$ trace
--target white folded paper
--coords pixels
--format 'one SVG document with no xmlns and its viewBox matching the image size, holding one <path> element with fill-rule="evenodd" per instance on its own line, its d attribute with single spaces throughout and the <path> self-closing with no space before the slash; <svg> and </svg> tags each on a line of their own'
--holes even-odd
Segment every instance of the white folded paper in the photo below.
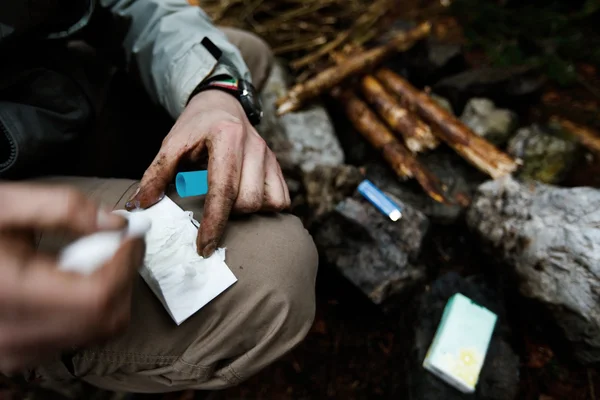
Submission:
<svg viewBox="0 0 600 400">
<path fill-rule="evenodd" d="M 139 214 L 151 220 L 151 228 L 146 234 L 146 253 L 143 268 L 139 271 L 142 277 L 162 303 L 174 322 L 179 325 L 236 282 L 236 278 L 225 263 L 225 248 L 220 248 L 210 257 L 206 259 L 198 255 L 196 241 L 199 223 L 193 219 L 193 213 L 184 211 L 169 198 L 165 198 L 149 209 L 131 212 L 129 217 L 134 218 Z"/>
</svg>

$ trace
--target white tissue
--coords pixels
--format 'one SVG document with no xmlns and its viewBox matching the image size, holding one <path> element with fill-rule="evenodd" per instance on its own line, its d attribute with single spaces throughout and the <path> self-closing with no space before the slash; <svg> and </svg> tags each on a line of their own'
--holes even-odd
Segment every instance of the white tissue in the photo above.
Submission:
<svg viewBox="0 0 600 400">
<path fill-rule="evenodd" d="M 77 272 L 88 276 L 112 258 L 118 249 L 123 239 L 130 237 L 139 237 L 143 236 L 150 230 L 151 222 L 148 218 L 142 215 L 137 216 L 130 218 L 127 229 L 123 231 L 112 231 L 98 232 L 81 238 L 75 241 L 66 247 L 60 252 L 58 260 L 59 269 L 66 271 Z"/>
<path fill-rule="evenodd" d="M 146 253 L 143 267 L 140 274 L 165 307 L 175 323 L 180 324 L 237 281 L 225 262 L 225 248 L 218 249 L 211 257 L 205 259 L 197 254 L 196 243 L 198 222 L 194 220 L 191 212 L 184 211 L 167 196 L 150 209 L 131 212 L 132 215 L 141 214 L 152 220 L 152 226 L 146 235 Z"/>
<path fill-rule="evenodd" d="M 165 198 L 149 209 L 130 212 L 119 210 L 114 212 L 129 219 L 129 226 L 127 232 L 100 232 L 80 239 L 63 249 L 59 257 L 59 269 L 89 274 L 109 260 L 117 250 L 124 237 L 145 235 L 146 249 L 144 264 L 140 271 L 142 277 L 161 302 L 177 326 L 195 313 L 237 281 L 225 262 L 225 248 L 220 248 L 210 257 L 206 259 L 197 254 L 196 245 L 198 222 L 194 220 L 191 212 L 184 211 L 169 198 Z"/>
</svg>

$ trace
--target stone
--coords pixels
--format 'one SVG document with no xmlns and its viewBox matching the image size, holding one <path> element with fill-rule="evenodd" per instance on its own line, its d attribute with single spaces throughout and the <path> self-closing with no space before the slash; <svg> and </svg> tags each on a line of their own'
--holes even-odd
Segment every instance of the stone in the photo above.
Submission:
<svg viewBox="0 0 600 400">
<path fill-rule="evenodd" d="M 454 223 L 463 215 L 464 209 L 457 204 L 451 205 L 439 203 L 428 196 L 414 180 L 400 181 L 388 167 L 380 163 L 371 163 L 366 166 L 366 177 L 384 190 L 399 198 L 404 204 L 409 205 L 422 212 L 433 222 L 447 225 Z M 441 148 L 429 153 L 420 155 L 419 160 L 427 168 L 447 187 L 448 198 L 455 198 L 460 192 L 470 198 L 475 192 L 478 186 L 486 180 L 486 176 L 469 165 L 451 149 Z"/>
<path fill-rule="evenodd" d="M 380 304 L 394 295 L 400 295 L 425 279 L 425 267 L 416 264 L 429 224 L 428 219 L 420 212 L 409 206 L 403 206 L 403 216 L 399 221 L 393 222 L 386 216 L 382 215 L 374 206 L 356 194 L 339 203 L 332 212 L 325 216 L 312 235 L 322 257 L 330 264 L 334 266 L 351 282 L 357 287 L 375 304 Z"/>
<path fill-rule="evenodd" d="M 520 362 L 519 357 L 509 344 L 511 332 L 502 300 L 497 292 L 480 276 L 462 277 L 456 273 L 450 271 L 437 279 L 418 297 L 416 309 L 410 318 L 414 327 L 414 346 L 410 354 L 410 366 L 409 370 L 410 394 L 408 398 L 423 400 L 461 400 L 465 399 L 488 400 L 516 400 L 519 387 L 519 374 Z M 498 319 L 476 389 L 475 394 L 463 394 L 424 369 L 422 364 L 438 326 L 445 306 L 449 298 L 456 293 L 461 293 L 482 306 L 487 308 L 498 315 Z"/>
<path fill-rule="evenodd" d="M 304 174 L 303 181 L 306 194 L 306 201 L 311 211 L 313 219 L 317 220 L 334 209 L 336 205 L 347 197 L 352 195 L 364 177 L 357 167 L 348 165 L 328 166 L 319 165 L 311 171 Z"/>
<path fill-rule="evenodd" d="M 582 363 L 594 363 L 600 361 L 600 248 L 600 190 L 591 188 L 561 188 L 537 183 L 519 183 L 509 176 L 500 180 L 487 182 L 482 185 L 467 214 L 467 224 L 481 239 L 490 252 L 504 261 L 510 270 L 503 273 L 516 276 L 521 295 L 547 312 L 554 326 L 559 328 L 569 349 L 568 353 Z"/>
<path fill-rule="evenodd" d="M 532 126 L 519 129 L 514 137 L 509 141 L 507 150 L 510 155 L 522 160 L 523 165 L 519 170 L 517 175 L 520 179 L 537 181 L 542 183 L 555 184 L 560 182 L 569 172 L 576 159 L 579 147 L 576 143 L 552 134 L 551 130 L 546 130 L 538 125 L 532 125 Z"/>
<path fill-rule="evenodd" d="M 300 169 L 302 171 L 310 171 L 318 165 L 338 165 L 344 163 L 344 155 L 328 113 L 322 105 L 314 104 L 296 112 L 289 113 L 280 117 L 276 115 L 275 101 L 287 92 L 289 79 L 287 72 L 280 62 L 276 62 L 261 94 L 264 113 L 263 121 L 258 129 L 265 140 L 277 156 L 284 170 Z"/>
<path fill-rule="evenodd" d="M 484 67 L 471 69 L 442 79 L 432 86 L 432 91 L 449 99 L 456 113 L 461 114 L 468 100 L 474 97 L 487 98 L 492 100 L 497 105 L 515 110 L 528 108 L 535 99 L 539 97 L 542 88 L 546 80 L 538 71 L 530 67 L 516 66 L 518 67 Z"/>
<path fill-rule="evenodd" d="M 509 110 L 496 108 L 494 102 L 488 99 L 482 98 L 473 98 L 468 102 L 460 119 L 477 134 L 492 143 L 498 146 L 505 144 L 517 128 L 518 118 L 516 114 Z"/>
</svg>

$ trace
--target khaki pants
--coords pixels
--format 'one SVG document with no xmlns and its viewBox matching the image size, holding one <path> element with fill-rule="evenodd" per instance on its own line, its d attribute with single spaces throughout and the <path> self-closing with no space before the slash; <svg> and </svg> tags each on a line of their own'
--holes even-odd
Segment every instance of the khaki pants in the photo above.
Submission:
<svg viewBox="0 0 600 400">
<path fill-rule="evenodd" d="M 39 378 L 51 381 L 79 378 L 104 389 L 134 392 L 163 392 L 187 389 L 217 389 L 235 385 L 256 373 L 289 351 L 305 337 L 313 321 L 315 310 L 314 290 L 318 259 L 313 241 L 295 216 L 281 215 L 256 215 L 233 219 L 229 223 L 221 245 L 227 248 L 226 263 L 238 279 L 237 283 L 179 326 L 174 324 L 161 304 L 142 280 L 138 279 L 134 291 L 131 323 L 125 334 L 105 344 L 69 354 L 35 370 Z M 136 180 L 75 177 L 43 179 L 46 184 L 66 184 L 75 187 L 104 204 L 120 209 L 136 188 Z M 249 66 L 257 86 L 261 86 L 268 74 L 271 58 L 269 50 L 262 41 L 244 32 L 227 30 L 230 40 L 239 47 Z M 192 211 L 201 222 L 202 204 L 198 199 L 179 199 L 175 193 L 168 193 L 183 209 Z M 85 153 L 82 158 L 92 159 L 97 156 L 111 163 L 112 153 L 99 154 Z M 41 237 L 40 247 L 45 247 L 53 239 Z"/>
</svg>

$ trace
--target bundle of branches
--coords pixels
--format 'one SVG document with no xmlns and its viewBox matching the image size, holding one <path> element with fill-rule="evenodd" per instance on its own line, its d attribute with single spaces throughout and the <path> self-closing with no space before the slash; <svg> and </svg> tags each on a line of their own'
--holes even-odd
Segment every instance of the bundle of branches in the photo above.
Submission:
<svg viewBox="0 0 600 400">
<path fill-rule="evenodd" d="M 465 197 L 461 195 L 459 199 L 448 199 L 444 193 L 445 189 L 429 171 L 417 161 L 416 154 L 436 148 L 441 141 L 447 144 L 472 165 L 493 178 L 497 178 L 514 172 L 518 165 L 516 161 L 476 134 L 453 115 L 431 99 L 428 93 L 418 90 L 402 77 L 380 65 L 388 56 L 407 49 L 431 33 L 431 24 L 425 21 L 412 29 L 398 34 L 383 45 L 369 49 L 354 44 L 347 46 L 344 52 L 331 53 L 332 66 L 320 72 L 313 77 L 292 87 L 277 103 L 279 115 L 301 108 L 307 102 L 322 94 L 329 93 L 342 104 L 348 117 L 357 129 L 373 146 L 381 151 L 384 158 L 400 178 L 415 178 L 432 198 L 438 201 L 466 204 Z"/>
<path fill-rule="evenodd" d="M 399 11 L 399 2 L 395 0 L 223 0 L 189 0 L 193 4 L 200 5 L 213 19 L 216 24 L 241 28 L 254 32 L 266 40 L 274 50 L 275 54 L 286 58 L 294 71 L 301 75 L 306 76 L 316 71 L 323 62 L 327 63 L 329 53 L 351 42 L 362 44 L 377 37 L 388 25 Z"/>
</svg>

